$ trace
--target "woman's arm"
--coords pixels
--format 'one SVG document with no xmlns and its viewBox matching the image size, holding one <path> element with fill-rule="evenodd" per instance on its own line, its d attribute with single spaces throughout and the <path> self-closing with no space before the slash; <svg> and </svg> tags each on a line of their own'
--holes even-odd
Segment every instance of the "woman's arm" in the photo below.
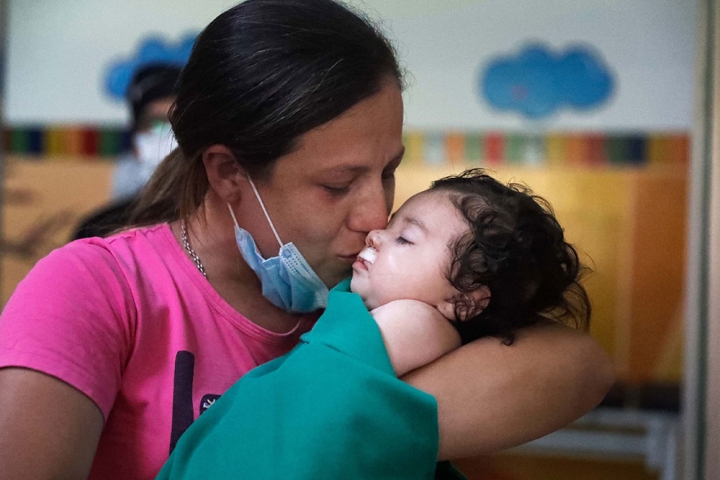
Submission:
<svg viewBox="0 0 720 480">
<path fill-rule="evenodd" d="M 86 479 L 89 473 L 103 426 L 103 416 L 93 401 L 76 389 L 55 378 L 35 371 L 18 368 L 0 368 L 0 478 L 37 480 L 50 479 L 57 480 Z"/>
<path fill-rule="evenodd" d="M 609 356 L 587 334 L 559 325 L 543 325 L 520 330 L 513 345 L 505 346 L 497 338 L 485 338 L 472 342 L 409 374 L 403 378 L 414 386 L 436 397 L 439 411 L 440 459 L 462 458 L 496 451 L 518 445 L 543 436 L 568 424 L 594 408 L 602 399 L 615 378 Z"/>
<path fill-rule="evenodd" d="M 66 244 L 38 262 L 16 289 L 4 307 L 0 319 L 0 478 L 72 479 L 87 478 L 103 426 L 103 418 L 109 412 L 122 381 L 123 361 L 129 357 L 133 327 L 132 302 L 126 279 L 113 256 L 101 241 L 88 240 Z"/>
</svg>

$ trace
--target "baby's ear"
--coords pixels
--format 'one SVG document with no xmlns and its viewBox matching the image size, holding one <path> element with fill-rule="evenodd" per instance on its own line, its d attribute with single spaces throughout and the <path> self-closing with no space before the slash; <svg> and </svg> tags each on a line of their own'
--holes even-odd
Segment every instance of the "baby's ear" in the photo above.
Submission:
<svg viewBox="0 0 720 480">
<path fill-rule="evenodd" d="M 444 317 L 452 321 L 463 321 L 479 314 L 486 308 L 490 301 L 491 297 L 491 292 L 487 286 L 482 286 L 475 290 L 465 293 L 460 293 L 455 296 L 442 301 L 437 308 Z M 456 305 L 460 304 L 458 313 L 461 318 L 456 318 Z"/>
</svg>

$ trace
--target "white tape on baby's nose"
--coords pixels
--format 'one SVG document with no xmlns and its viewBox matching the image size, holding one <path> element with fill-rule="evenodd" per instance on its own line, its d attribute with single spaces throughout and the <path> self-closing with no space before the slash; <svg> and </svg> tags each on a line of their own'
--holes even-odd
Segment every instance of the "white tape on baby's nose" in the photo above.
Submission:
<svg viewBox="0 0 720 480">
<path fill-rule="evenodd" d="M 373 248 L 368 246 L 369 247 L 366 247 L 360 252 L 358 256 L 364 260 L 371 264 L 375 261 L 377 255 L 377 251 Z"/>
</svg>

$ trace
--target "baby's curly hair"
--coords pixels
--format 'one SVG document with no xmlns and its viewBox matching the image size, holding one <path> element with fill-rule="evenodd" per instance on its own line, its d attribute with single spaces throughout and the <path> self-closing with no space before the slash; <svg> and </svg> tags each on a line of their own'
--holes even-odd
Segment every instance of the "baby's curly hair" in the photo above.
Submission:
<svg viewBox="0 0 720 480">
<path fill-rule="evenodd" d="M 486 174 L 483 169 L 478 168 L 434 181 L 429 191 L 446 191 L 470 226 L 470 232 L 460 237 L 451 245 L 452 259 L 447 276 L 452 285 L 462 293 L 467 293 L 483 286 L 489 287 L 491 297 L 487 307 L 478 312 L 469 295 L 455 305 L 456 318 L 464 318 L 469 311 L 470 318 L 453 322 L 464 344 L 483 336 L 496 336 L 508 345 L 513 343 L 516 329 L 548 321 L 562 322 L 585 330 L 590 326 L 591 306 L 588 295 L 580 280 L 588 270 L 579 260 L 576 250 L 568 243 L 549 203 L 532 192 L 528 187 L 515 183 L 504 185 Z"/>
</svg>

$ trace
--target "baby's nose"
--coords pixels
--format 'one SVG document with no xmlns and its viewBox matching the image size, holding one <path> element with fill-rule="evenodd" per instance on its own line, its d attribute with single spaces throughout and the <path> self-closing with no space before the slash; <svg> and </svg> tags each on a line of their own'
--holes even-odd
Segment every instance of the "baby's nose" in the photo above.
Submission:
<svg viewBox="0 0 720 480">
<path fill-rule="evenodd" d="M 377 248 L 381 243 L 381 239 L 380 230 L 373 230 L 367 235 L 366 240 L 366 244 L 371 247 L 373 248 Z"/>
</svg>

